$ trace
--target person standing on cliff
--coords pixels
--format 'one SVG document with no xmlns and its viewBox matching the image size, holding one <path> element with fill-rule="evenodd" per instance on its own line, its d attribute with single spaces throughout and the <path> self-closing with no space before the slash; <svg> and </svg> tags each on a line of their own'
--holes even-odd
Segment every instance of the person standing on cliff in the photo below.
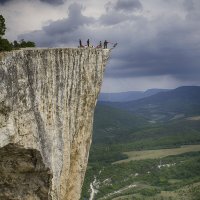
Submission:
<svg viewBox="0 0 200 200">
<path fill-rule="evenodd" d="M 102 48 L 102 42 L 100 41 L 99 45 L 95 48 Z"/>
<path fill-rule="evenodd" d="M 82 47 L 83 47 L 81 39 L 79 39 L 79 46 Z"/>
<path fill-rule="evenodd" d="M 99 47 L 100 48 L 102 48 L 102 44 L 100 40 Z"/>
<path fill-rule="evenodd" d="M 89 38 L 87 41 L 87 44 L 88 48 L 90 43 L 89 42 Z"/>
<path fill-rule="evenodd" d="M 104 49 L 107 49 L 107 45 L 108 43 L 106 39 L 104 42 Z"/>
</svg>

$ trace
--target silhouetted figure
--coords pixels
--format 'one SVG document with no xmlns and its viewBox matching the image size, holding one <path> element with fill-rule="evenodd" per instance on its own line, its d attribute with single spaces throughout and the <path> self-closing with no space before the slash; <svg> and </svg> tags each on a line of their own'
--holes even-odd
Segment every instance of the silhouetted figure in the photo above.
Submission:
<svg viewBox="0 0 200 200">
<path fill-rule="evenodd" d="M 83 47 L 81 39 L 79 39 L 79 43 L 80 47 Z"/>
<path fill-rule="evenodd" d="M 100 40 L 99 47 L 100 48 L 102 48 L 102 44 Z"/>
<path fill-rule="evenodd" d="M 107 47 L 107 45 L 108 43 L 106 39 L 104 42 L 104 49 L 108 48 Z"/>
<path fill-rule="evenodd" d="M 89 48 L 90 43 L 89 42 L 89 38 L 87 41 L 87 45 Z"/>
<path fill-rule="evenodd" d="M 101 40 L 99 44 L 96 48 L 102 48 L 102 45 Z"/>
</svg>

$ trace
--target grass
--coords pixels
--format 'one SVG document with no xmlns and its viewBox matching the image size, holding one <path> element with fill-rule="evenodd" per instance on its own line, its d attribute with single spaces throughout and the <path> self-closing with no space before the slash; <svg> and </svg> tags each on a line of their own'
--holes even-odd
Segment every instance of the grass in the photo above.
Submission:
<svg viewBox="0 0 200 200">
<path fill-rule="evenodd" d="M 119 163 L 128 162 L 132 160 L 138 160 L 153 159 L 157 159 L 173 155 L 177 155 L 189 152 L 193 152 L 200 151 L 200 145 L 184 145 L 179 148 L 163 149 L 156 150 L 152 150 L 136 151 L 124 152 L 124 154 L 128 156 L 128 159 L 121 160 L 113 163 L 115 163 L 115 164 Z"/>
</svg>

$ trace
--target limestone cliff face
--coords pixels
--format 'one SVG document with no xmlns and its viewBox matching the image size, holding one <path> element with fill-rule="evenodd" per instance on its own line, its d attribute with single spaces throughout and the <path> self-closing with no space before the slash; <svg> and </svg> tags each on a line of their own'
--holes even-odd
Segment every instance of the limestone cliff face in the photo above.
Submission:
<svg viewBox="0 0 200 200">
<path fill-rule="evenodd" d="M 0 62 L 0 156 L 0 199 L 31 200 L 78 200 L 80 197 L 81 189 L 86 169 L 92 134 L 93 114 L 102 81 L 103 74 L 106 62 L 109 56 L 109 50 L 88 48 L 84 49 L 69 48 L 61 49 L 26 49 L 9 52 L 1 55 Z"/>
</svg>

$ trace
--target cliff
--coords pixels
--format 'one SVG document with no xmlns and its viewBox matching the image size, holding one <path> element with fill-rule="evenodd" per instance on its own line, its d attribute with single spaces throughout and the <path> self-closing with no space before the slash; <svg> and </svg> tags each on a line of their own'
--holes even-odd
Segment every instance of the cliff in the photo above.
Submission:
<svg viewBox="0 0 200 200">
<path fill-rule="evenodd" d="M 50 49 L 24 49 L 5 53 L 1 55 L 0 68 L 0 166 L 0 199 L 31 200 L 78 200 L 80 197 L 81 189 L 86 169 L 92 134 L 93 116 L 94 110 L 101 85 L 104 69 L 109 56 L 109 50 L 88 48 L 84 49 L 72 48 L 54 48 Z"/>
</svg>

